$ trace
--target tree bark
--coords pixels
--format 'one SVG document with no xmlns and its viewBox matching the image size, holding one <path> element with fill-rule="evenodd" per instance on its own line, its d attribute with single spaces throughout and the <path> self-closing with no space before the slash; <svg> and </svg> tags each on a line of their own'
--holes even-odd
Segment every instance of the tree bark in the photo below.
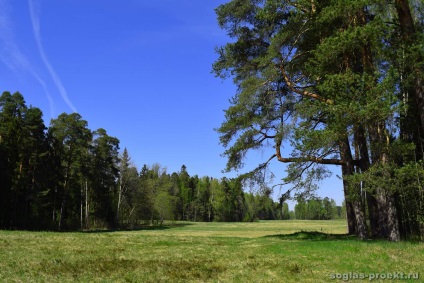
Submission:
<svg viewBox="0 0 424 283">
<path fill-rule="evenodd" d="M 414 44 L 414 39 L 416 32 L 414 21 L 412 17 L 411 11 L 408 0 L 395 0 L 395 5 L 401 30 L 402 38 L 406 45 L 410 45 Z M 422 76 L 423 70 L 418 67 L 415 67 L 411 70 L 404 70 L 408 73 L 412 73 L 413 77 L 413 93 L 417 107 L 419 118 L 420 116 L 421 128 L 424 132 L 424 85 L 422 80 Z M 414 58 L 415 61 L 421 61 L 423 58 Z"/>
<path fill-rule="evenodd" d="M 58 228 L 59 232 L 61 230 L 63 225 L 62 226 L 63 221 L 64 213 L 66 205 L 66 199 L 67 190 L 68 176 L 70 168 L 70 164 L 68 164 L 66 171 L 64 184 L 63 187 L 62 197 L 61 204 L 59 219 Z"/>
<path fill-rule="evenodd" d="M 356 235 L 357 231 L 356 227 L 357 227 L 355 214 L 354 209 L 352 202 L 348 199 L 349 194 L 347 181 L 345 179 L 347 172 L 347 168 L 343 168 L 346 166 L 342 164 L 342 173 L 343 181 L 344 193 L 346 209 L 346 216 L 348 227 L 348 234 L 351 235 Z"/>
<path fill-rule="evenodd" d="M 346 201 L 350 201 L 353 209 L 353 213 L 355 217 L 356 231 L 358 238 L 363 239 L 368 238 L 368 230 L 361 196 L 360 187 L 354 183 L 354 191 L 347 188 L 353 184 L 348 184 L 345 178 L 346 177 L 354 174 L 354 167 L 352 155 L 349 142 L 347 137 L 342 141 L 340 143 L 340 153 L 342 160 L 344 160 L 345 164 L 342 168 L 342 174 L 345 180 L 343 181 L 345 189 L 349 194 L 345 195 Z M 348 219 L 348 227 L 349 225 L 349 221 L 354 221 Z M 348 228 L 351 229 L 351 227 Z"/>
<path fill-rule="evenodd" d="M 370 167 L 370 163 L 371 163 L 369 155 L 369 150 L 367 142 L 365 135 L 365 131 L 364 126 L 360 125 L 355 127 L 354 134 L 354 138 L 355 142 L 358 146 L 359 154 L 356 158 L 360 160 L 359 164 L 359 168 L 361 172 L 367 171 Z M 371 233 L 373 237 L 377 237 L 380 233 L 379 232 L 380 228 L 379 227 L 379 214 L 377 201 L 374 195 L 376 192 L 368 191 L 366 189 L 366 183 L 362 183 L 362 187 L 365 188 L 366 196 L 366 201 L 368 210 L 368 214 L 370 222 Z"/>
<path fill-rule="evenodd" d="M 83 230 L 83 185 L 81 182 L 80 198 L 80 229 Z"/>
<path fill-rule="evenodd" d="M 369 210 L 370 222 L 373 236 L 381 236 L 390 240 L 395 241 L 399 240 L 399 230 L 396 209 L 393 196 L 390 196 L 386 188 L 377 188 L 375 191 L 375 197 L 371 194 L 367 194 L 367 202 Z M 365 130 L 362 125 L 356 126 L 354 136 L 360 152 L 361 157 L 360 168 L 363 173 L 370 168 L 371 163 L 376 164 L 381 163 L 384 167 L 388 162 L 388 154 L 387 150 L 389 145 L 389 138 L 386 129 L 386 124 L 384 120 L 382 121 L 377 121 L 368 126 L 368 130 L 370 139 L 370 149 L 365 138 Z M 373 59 L 373 55 L 369 44 L 363 44 L 361 48 L 362 58 L 362 72 L 373 77 L 375 70 Z M 367 12 L 362 8 L 358 17 L 360 26 L 365 26 L 367 23 Z M 370 91 L 372 85 L 366 86 L 367 91 Z M 371 150 L 372 160 L 369 157 L 368 151 Z M 389 178 L 392 176 L 379 176 L 383 178 Z M 377 84 L 377 79 L 374 80 L 373 84 Z"/>
<path fill-rule="evenodd" d="M 85 229 L 88 229 L 89 227 L 89 212 L 88 195 L 88 182 L 86 178 L 85 183 Z"/>
<path fill-rule="evenodd" d="M 119 227 L 120 225 L 120 208 L 122 197 L 122 177 L 121 175 L 120 180 L 118 194 L 117 209 L 116 218 L 116 222 Z"/>
<path fill-rule="evenodd" d="M 394 196 L 385 188 L 376 188 L 376 197 L 379 215 L 378 216 L 378 224 L 379 230 L 377 236 L 393 241 L 400 241 L 400 235 L 397 211 L 396 209 Z M 374 165 L 380 163 L 383 167 L 388 164 L 389 160 L 387 149 L 388 137 L 385 128 L 385 122 L 379 122 L 371 126 L 369 130 L 372 153 L 372 158 Z M 391 176 L 383 172 L 381 176 L 375 176 L 381 178 L 391 178 Z"/>
</svg>

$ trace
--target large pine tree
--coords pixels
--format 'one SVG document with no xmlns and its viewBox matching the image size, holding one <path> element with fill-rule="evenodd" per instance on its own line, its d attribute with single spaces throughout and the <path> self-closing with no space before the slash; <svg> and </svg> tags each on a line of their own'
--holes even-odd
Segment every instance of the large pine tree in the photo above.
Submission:
<svg viewBox="0 0 424 283">
<path fill-rule="evenodd" d="M 232 77 L 238 88 L 231 105 L 226 111 L 225 120 L 218 130 L 221 136 L 221 143 L 227 148 L 224 154 L 228 157 L 227 170 L 240 169 L 246 152 L 272 144 L 276 152 L 253 171 L 243 175 L 248 178 L 258 179 L 273 159 L 290 164 L 285 181 L 294 183 L 294 187 L 306 190 L 313 188 L 310 181 L 327 176 L 324 165 L 341 165 L 344 184 L 349 232 L 357 234 L 361 238 L 369 237 L 366 216 L 369 215 L 371 235 L 396 241 L 400 239 L 399 218 L 397 199 L 399 190 L 393 186 L 399 159 L 410 153 L 408 143 L 399 136 L 399 115 L 405 111 L 417 117 L 422 109 L 419 105 L 414 111 L 402 102 L 399 89 L 401 71 L 398 64 L 393 64 L 401 55 L 395 44 L 404 34 L 413 30 L 410 23 L 403 26 L 402 12 L 410 10 L 407 0 L 389 4 L 385 1 L 349 1 L 345 0 L 319 1 L 234 0 L 217 8 L 218 21 L 221 27 L 226 30 L 233 41 L 217 49 L 219 57 L 214 66 L 215 73 L 222 77 Z M 422 65 L 421 51 L 414 49 L 415 63 L 409 66 L 417 71 L 412 76 L 414 93 L 420 93 L 421 83 L 417 83 Z M 422 22 L 422 3 L 411 1 L 416 5 L 413 15 Z M 293 151 L 286 157 L 281 149 L 289 144 Z M 415 36 L 413 46 L 422 46 L 422 37 Z M 399 22 L 400 32 L 394 28 Z"/>
</svg>

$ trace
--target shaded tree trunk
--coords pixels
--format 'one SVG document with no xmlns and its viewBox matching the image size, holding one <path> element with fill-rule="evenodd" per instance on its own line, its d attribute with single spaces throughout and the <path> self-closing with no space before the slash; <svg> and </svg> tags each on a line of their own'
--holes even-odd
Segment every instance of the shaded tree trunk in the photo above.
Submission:
<svg viewBox="0 0 424 283">
<path fill-rule="evenodd" d="M 408 46 L 414 43 L 414 38 L 416 35 L 416 30 L 414 22 L 408 0 L 395 0 L 395 5 L 398 17 L 400 27 L 402 35 L 402 39 Z M 423 70 L 416 66 L 412 68 L 407 68 L 410 70 L 405 70 L 405 75 L 412 75 L 413 77 L 412 94 L 414 97 L 417 108 L 418 113 L 417 113 L 420 118 L 420 122 L 421 130 L 424 131 L 424 83 L 422 79 Z M 422 58 L 411 58 L 412 60 L 422 62 Z"/>
<path fill-rule="evenodd" d="M 344 179 L 343 184 L 348 193 L 345 197 L 347 201 L 351 202 L 353 212 L 356 226 L 355 227 L 356 235 L 361 239 L 366 239 L 368 236 L 368 230 L 361 196 L 360 187 L 356 184 L 348 184 L 345 178 L 346 177 L 354 174 L 354 164 L 350 147 L 349 142 L 347 138 L 340 143 L 340 148 L 341 158 L 346 163 L 342 167 L 342 174 Z M 349 218 L 353 216 L 348 213 L 348 225 L 350 231 L 353 228 L 349 227 L 353 224 L 353 220 Z M 347 203 L 346 202 L 346 207 L 348 211 Z M 350 188 L 354 188 L 353 190 Z"/>
<path fill-rule="evenodd" d="M 348 198 L 349 193 L 348 192 L 348 186 L 347 182 L 344 178 L 346 173 L 347 173 L 347 170 L 343 164 L 342 168 L 342 172 L 344 191 L 346 210 L 346 216 L 348 227 L 348 234 L 351 235 L 357 235 L 356 222 L 354 208 L 352 203 Z"/>
<path fill-rule="evenodd" d="M 61 230 L 63 227 L 63 220 L 65 212 L 66 207 L 67 193 L 67 189 L 69 178 L 71 163 L 71 158 L 68 159 L 65 176 L 65 181 L 64 181 L 61 204 L 60 213 L 59 217 L 58 230 Z M 72 149 L 71 152 L 72 154 Z"/>
<path fill-rule="evenodd" d="M 89 229 L 89 210 L 88 193 L 88 182 L 86 178 L 85 183 L 85 226 L 84 224 L 85 229 Z"/>
<path fill-rule="evenodd" d="M 400 237 L 398 217 L 394 197 L 392 193 L 386 190 L 388 188 L 376 188 L 375 195 L 378 208 L 378 225 L 379 229 L 376 234 L 380 237 L 393 241 L 399 241 Z M 383 166 L 388 165 L 389 160 L 386 147 L 388 146 L 389 138 L 385 130 L 385 122 L 379 122 L 369 128 L 371 147 L 372 160 L 373 160 L 375 165 L 379 163 Z M 391 178 L 390 173 L 388 172 L 382 172 L 380 176 L 375 176 L 378 178 Z"/>
<path fill-rule="evenodd" d="M 355 127 L 354 137 L 356 145 L 358 146 L 359 156 L 357 156 L 357 159 L 360 160 L 359 167 L 359 171 L 363 172 L 367 171 L 370 167 L 370 162 L 369 151 L 365 134 L 365 130 L 363 126 L 359 125 L 359 126 Z M 373 237 L 377 237 L 380 233 L 379 232 L 380 228 L 379 227 L 379 213 L 377 201 L 375 197 L 373 192 L 366 190 L 366 185 L 364 182 L 361 187 L 365 188 L 366 196 L 366 202 L 368 210 L 368 214 L 370 222 L 371 233 Z"/>
</svg>

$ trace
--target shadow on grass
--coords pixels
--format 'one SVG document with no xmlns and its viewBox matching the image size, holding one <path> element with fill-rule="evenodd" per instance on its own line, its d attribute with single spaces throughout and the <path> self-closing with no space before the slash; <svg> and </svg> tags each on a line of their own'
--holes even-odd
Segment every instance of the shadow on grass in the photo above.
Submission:
<svg viewBox="0 0 424 283">
<path fill-rule="evenodd" d="M 140 225 L 136 227 L 131 228 L 121 227 L 123 228 L 113 229 L 96 229 L 84 230 L 78 232 L 85 233 L 102 233 L 121 232 L 142 231 L 157 231 L 166 230 L 188 226 L 194 224 L 186 222 L 188 223 L 174 223 L 159 225 Z"/>
<path fill-rule="evenodd" d="M 385 239 L 377 238 L 371 238 L 364 240 L 360 240 L 356 235 L 342 234 L 329 234 L 321 232 L 315 231 L 302 231 L 289 234 L 279 234 L 263 236 L 266 238 L 277 238 L 283 240 L 294 240 L 317 241 L 357 241 L 367 243 L 376 243 L 383 242 L 388 243 L 391 242 Z M 421 244 L 424 242 L 419 239 L 404 239 L 400 242 L 406 242 L 412 244 Z"/>
<path fill-rule="evenodd" d="M 315 231 L 299 231 L 301 232 L 297 232 L 290 234 L 284 234 L 268 235 L 264 237 L 271 238 L 277 238 L 283 240 L 300 240 L 321 241 L 327 241 L 332 240 L 337 241 L 354 240 L 358 240 L 358 239 L 355 235 L 341 234 L 329 234 L 321 232 Z"/>
</svg>

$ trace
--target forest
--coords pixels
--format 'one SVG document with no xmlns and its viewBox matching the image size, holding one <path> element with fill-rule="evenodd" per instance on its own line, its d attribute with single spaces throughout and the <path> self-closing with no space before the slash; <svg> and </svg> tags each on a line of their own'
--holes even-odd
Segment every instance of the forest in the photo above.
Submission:
<svg viewBox="0 0 424 283">
<path fill-rule="evenodd" d="M 295 218 L 294 212 L 289 212 L 288 204 L 274 202 L 271 197 L 271 191 L 244 193 L 241 179 L 236 179 L 190 176 L 183 164 L 179 172 L 168 173 L 165 167 L 159 164 L 144 165 L 139 172 L 132 162 L 127 149 L 119 153 L 119 139 L 109 136 L 105 129 L 90 130 L 87 122 L 77 113 L 69 114 L 63 113 L 51 121 L 49 127 L 45 126 L 40 108 L 27 106 L 24 97 L 19 93 L 3 92 L 0 98 L 0 229 L 71 230 L 133 228 L 141 225 L 162 224 L 164 220 L 205 221 L 203 222 L 222 221 L 226 222 L 266 220 Z M 305 211 L 300 219 L 324 219 L 343 218 L 343 213 L 333 200 L 326 198 L 311 200 L 310 217 L 306 217 Z"/>
</svg>

